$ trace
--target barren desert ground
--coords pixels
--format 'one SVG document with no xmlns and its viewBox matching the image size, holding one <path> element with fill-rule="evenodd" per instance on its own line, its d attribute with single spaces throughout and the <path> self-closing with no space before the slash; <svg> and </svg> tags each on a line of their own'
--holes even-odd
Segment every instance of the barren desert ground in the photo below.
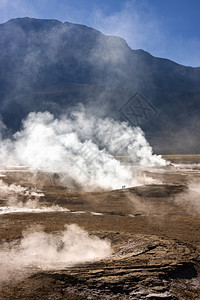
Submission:
<svg viewBox="0 0 200 300">
<path fill-rule="evenodd" d="M 108 191 L 103 190 L 83 191 L 80 187 L 70 182 L 70 186 L 61 183 L 66 174 L 33 172 L 25 168 L 19 168 L 15 167 L 1 170 L 0 199 L 0 299 L 66 299 L 70 300 L 81 299 L 200 299 L 200 165 L 198 155 L 166 156 L 173 163 L 164 167 L 133 170 L 142 178 L 141 185 Z M 77 226 L 65 227 L 72 224 Z"/>
</svg>

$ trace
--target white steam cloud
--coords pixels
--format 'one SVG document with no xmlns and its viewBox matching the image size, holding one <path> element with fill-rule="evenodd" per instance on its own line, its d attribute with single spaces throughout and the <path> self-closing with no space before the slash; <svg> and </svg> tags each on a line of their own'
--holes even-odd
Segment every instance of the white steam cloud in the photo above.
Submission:
<svg viewBox="0 0 200 300">
<path fill-rule="evenodd" d="M 41 226 L 24 231 L 22 239 L 15 244 L 7 243 L 4 244 L 0 251 L 1 260 L 0 261 L 0 283 L 7 279 L 13 277 L 17 271 L 20 275 L 28 273 L 28 267 L 35 268 L 41 268 L 41 270 L 62 268 L 71 266 L 77 263 L 80 263 L 103 259 L 104 258 L 111 254 L 111 246 L 109 240 L 103 240 L 94 235 L 90 236 L 87 232 L 75 224 L 67 225 L 62 233 L 46 234 Z"/>
<path fill-rule="evenodd" d="M 12 163 L 25 165 L 33 169 L 47 171 L 60 172 L 64 172 L 83 188 L 88 189 L 100 188 L 109 189 L 115 189 L 120 188 L 124 184 L 127 186 L 137 185 L 137 181 L 129 167 L 123 165 L 114 156 L 130 156 L 133 163 L 138 166 L 163 166 L 167 163 L 159 156 L 152 154 L 152 149 L 146 140 L 141 129 L 137 127 L 132 129 L 126 122 L 121 123 L 109 118 L 103 119 L 94 117 L 90 115 L 83 109 L 72 113 L 59 119 L 55 119 L 53 115 L 48 112 L 30 113 L 27 118 L 23 123 L 23 129 L 15 134 L 12 140 L 5 140 L 1 142 L 0 153 L 0 160 Z"/>
<path fill-rule="evenodd" d="M 49 207 L 45 205 L 45 203 L 42 204 L 40 201 L 40 198 L 45 196 L 45 194 L 41 192 L 41 191 L 34 188 L 23 187 L 20 185 L 13 184 L 9 185 L 4 182 L 0 179 L 0 200 L 4 202 L 2 207 L 1 205 L 0 208 L 0 214 L 16 213 L 20 212 L 21 213 L 31 213 L 50 212 L 61 211 L 59 212 L 68 211 L 70 210 L 61 207 L 57 205 L 52 205 Z"/>
</svg>

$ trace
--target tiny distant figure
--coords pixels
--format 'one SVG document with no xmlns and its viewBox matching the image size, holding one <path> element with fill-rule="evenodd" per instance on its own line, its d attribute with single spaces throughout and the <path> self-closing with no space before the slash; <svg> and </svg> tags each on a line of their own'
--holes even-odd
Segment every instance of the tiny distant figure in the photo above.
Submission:
<svg viewBox="0 0 200 300">
<path fill-rule="evenodd" d="M 125 189 L 126 187 L 126 185 L 124 185 L 123 184 L 122 189 Z"/>
</svg>

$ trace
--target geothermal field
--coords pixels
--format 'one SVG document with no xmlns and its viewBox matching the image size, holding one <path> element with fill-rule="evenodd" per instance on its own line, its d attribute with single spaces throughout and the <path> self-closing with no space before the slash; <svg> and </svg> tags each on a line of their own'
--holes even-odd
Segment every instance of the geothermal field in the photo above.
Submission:
<svg viewBox="0 0 200 300">
<path fill-rule="evenodd" d="M 200 300 L 200 153 L 200 66 L 200 47 L 198 1 L 157 1 L 121 0 L 104 1 L 55 0 L 47 1 L 0 0 L 0 23 L 0 46 L 0 300 L 108 300 L 155 299 L 176 300 Z M 193 30 L 188 33 L 193 20 Z M 179 65 L 178 61 L 188 65 Z M 178 30 L 178 22 L 182 29 Z"/>
<path fill-rule="evenodd" d="M 0 264 L 0 299 L 160 299 L 199 299 L 200 291 L 200 279 L 199 275 L 200 267 L 199 258 L 200 248 L 199 244 L 200 212 L 199 198 L 200 168 L 198 155 L 173 155 L 160 158 L 162 164 L 146 167 L 134 164 L 129 156 L 113 157 L 115 164 L 119 164 L 121 171 L 128 170 L 134 179 L 134 184 L 127 186 L 125 181 L 121 181 L 121 186 L 115 187 L 118 183 L 112 178 L 113 174 L 109 174 L 109 169 L 105 169 L 103 176 L 107 176 L 105 186 L 110 181 L 110 188 L 97 185 L 97 178 L 87 186 L 84 175 L 78 174 L 84 177 L 79 183 L 74 176 L 70 178 L 70 170 L 52 171 L 38 170 L 24 166 L 5 166 L 1 168 L 0 189 L 0 255 L 1 259 Z M 119 173 L 118 178 L 127 176 Z"/>
<path fill-rule="evenodd" d="M 199 241 L 200 209 L 199 201 L 200 193 L 200 172 L 199 155 L 171 155 L 164 157 L 154 154 L 141 129 L 109 118 L 102 119 L 93 116 L 82 106 L 69 114 L 57 119 L 48 112 L 30 113 L 24 121 L 21 129 L 9 138 L 1 138 L 0 155 L 1 166 L 0 175 L 0 270 L 0 299 L 177 299 L 199 299 L 200 289 Z"/>
</svg>

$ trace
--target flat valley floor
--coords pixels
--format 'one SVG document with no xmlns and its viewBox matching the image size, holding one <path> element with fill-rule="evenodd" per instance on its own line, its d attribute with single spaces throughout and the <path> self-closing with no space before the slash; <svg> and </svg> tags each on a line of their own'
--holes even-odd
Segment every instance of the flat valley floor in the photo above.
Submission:
<svg viewBox="0 0 200 300">
<path fill-rule="evenodd" d="M 0 279 L 0 299 L 66 299 L 70 300 L 97 299 L 200 299 L 200 162 L 200 156 L 168 156 L 172 164 L 162 168 L 151 168 L 138 171 L 144 179 L 144 183 L 138 186 L 110 191 L 83 191 L 79 188 L 68 187 L 62 183 L 61 174 L 34 173 L 29 170 L 16 168 L 1 170 L 0 211 L 0 249 L 11 248 L 19 242 L 25 229 L 42 225 L 46 233 L 58 233 L 64 230 L 66 224 L 76 224 L 92 235 L 111 241 L 112 253 L 103 259 L 73 265 L 69 267 L 64 264 L 57 268 L 44 269 L 39 266 L 19 266 L 9 271 L 6 277 L 4 273 Z M 43 195 L 39 197 L 38 207 L 42 207 L 40 212 L 30 208 L 26 210 L 27 195 L 35 199 L 34 194 L 18 193 L 15 200 L 11 201 L 18 186 L 24 187 L 27 191 L 36 189 Z M 63 208 L 54 211 L 49 208 L 53 206 Z M 5 267 L 5 261 L 0 260 L 0 268 Z M 6 186 L 10 192 L 5 192 Z M 25 205 L 19 206 L 19 202 Z M 7 265 L 9 270 L 9 259 Z"/>
</svg>

